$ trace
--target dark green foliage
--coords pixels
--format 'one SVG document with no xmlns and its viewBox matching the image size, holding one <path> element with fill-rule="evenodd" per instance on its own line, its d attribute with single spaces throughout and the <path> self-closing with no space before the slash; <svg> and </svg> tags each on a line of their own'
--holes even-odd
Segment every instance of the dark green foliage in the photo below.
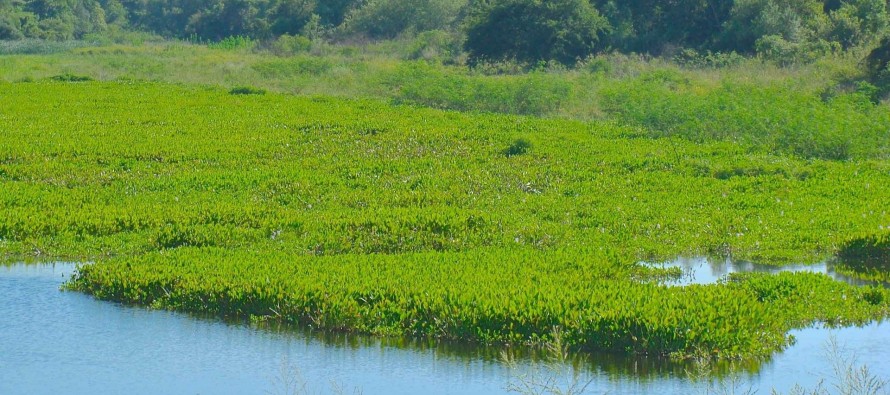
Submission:
<svg viewBox="0 0 890 395">
<path fill-rule="evenodd" d="M 631 1 L 595 0 L 591 2 L 608 18 L 613 30 L 608 40 L 612 46 L 625 51 L 660 53 L 676 46 L 699 48 L 708 48 L 719 34 L 730 15 L 733 1 L 711 0 L 635 0 Z"/>
<path fill-rule="evenodd" d="M 242 86 L 244 87 L 237 87 L 233 88 L 228 92 L 232 95 L 263 95 L 267 92 L 263 89 L 252 87 Z"/>
<path fill-rule="evenodd" d="M 710 51 L 700 52 L 691 49 L 687 49 L 674 56 L 673 60 L 679 64 L 687 67 L 696 68 L 717 68 L 732 67 L 740 65 L 745 59 L 745 57 L 735 52 L 724 53 L 718 52 L 714 53 Z"/>
<path fill-rule="evenodd" d="M 28 38 L 37 38 L 55 40 L 63 40 L 80 39 L 90 34 L 105 32 L 111 23 L 119 26 L 126 22 L 115 13 L 110 14 L 105 10 L 119 11 L 120 2 L 109 0 L 104 1 L 92 0 L 52 1 L 47 0 L 33 0 L 29 1 L 16 1 L 0 3 L 0 40 Z"/>
<path fill-rule="evenodd" d="M 850 240 L 844 244 L 838 254 L 839 258 L 846 261 L 862 261 L 880 264 L 890 271 L 890 230 L 878 233 L 859 237 Z"/>
<path fill-rule="evenodd" d="M 289 35 L 295 35 L 299 34 L 307 23 L 311 20 L 316 2 L 315 0 L 280 0 L 271 13 L 270 18 L 270 31 L 274 36 Z M 325 3 L 325 0 L 320 1 Z"/>
<path fill-rule="evenodd" d="M 0 40 L 18 40 L 24 38 L 24 36 L 14 22 L 10 21 L 11 18 L 5 17 L 4 15 L 0 15 Z"/>
<path fill-rule="evenodd" d="M 886 72 L 890 63 L 890 37 L 886 37 L 881 40 L 879 45 L 871 51 L 865 60 L 866 73 L 873 78 L 878 78 L 880 74 Z"/>
<path fill-rule="evenodd" d="M 59 75 L 49 78 L 54 81 L 65 82 L 85 82 L 94 80 L 92 77 L 80 75 L 76 75 L 68 73 Z"/>
<path fill-rule="evenodd" d="M 890 37 L 885 37 L 880 41 L 879 45 L 872 50 L 866 58 L 864 62 L 866 75 L 869 81 L 880 89 L 881 94 L 886 95 L 887 92 L 890 92 Z"/>
<path fill-rule="evenodd" d="M 887 9 L 887 4 L 885 0 L 850 0 L 841 2 L 838 8 L 829 12 L 830 24 L 826 36 L 829 40 L 840 43 L 844 49 L 872 41 L 881 36 L 887 29 L 889 23 Z"/>
<path fill-rule="evenodd" d="M 513 60 L 530 64 L 551 60 L 566 64 L 574 64 L 583 59 L 602 50 L 604 46 L 602 38 L 609 29 L 608 23 L 587 0 L 498 0 L 490 2 L 478 2 L 468 23 L 467 38 L 465 46 L 472 64 L 493 61 Z"/>
<path fill-rule="evenodd" d="M 361 4 L 362 0 L 324 0 L 320 1 L 317 1 L 315 12 L 320 18 L 321 23 L 331 26 L 339 26 L 343 21 L 346 16 L 351 9 Z"/>
<path fill-rule="evenodd" d="M 525 154 L 531 149 L 532 145 L 529 141 L 523 138 L 518 138 L 520 139 L 515 140 L 511 145 L 502 151 L 504 155 L 508 157 Z"/>
<path fill-rule="evenodd" d="M 707 54 L 732 52 L 755 55 L 784 66 L 806 63 L 841 50 L 867 48 L 888 32 L 890 21 L 885 0 L 667 0 L 374 0 L 128 0 L 10 1 L 0 2 L 0 40 L 31 38 L 66 40 L 114 36 L 124 29 L 137 29 L 171 37 L 207 42 L 240 35 L 263 41 L 286 35 L 341 41 L 409 37 L 426 32 L 442 31 L 455 35 L 466 34 L 465 48 L 471 64 L 482 62 L 518 61 L 529 67 L 550 59 L 568 65 L 607 49 L 672 56 L 687 48 Z M 455 52 L 443 57 L 450 61 L 459 57 Z M 436 59 L 436 55 L 417 56 L 413 58 Z"/>
<path fill-rule="evenodd" d="M 835 269 L 842 273 L 864 279 L 882 282 L 890 285 L 890 231 L 885 230 L 880 232 L 852 238 L 843 244 L 837 255 L 839 260 Z"/>
</svg>

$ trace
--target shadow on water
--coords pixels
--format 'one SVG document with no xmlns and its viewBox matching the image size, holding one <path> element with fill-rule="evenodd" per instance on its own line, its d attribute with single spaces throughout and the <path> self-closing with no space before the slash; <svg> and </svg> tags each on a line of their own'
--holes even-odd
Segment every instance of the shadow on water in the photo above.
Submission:
<svg viewBox="0 0 890 395">
<path fill-rule="evenodd" d="M 363 393 L 491 394 L 506 393 L 505 384 L 517 374 L 501 361 L 502 347 L 486 347 L 470 344 L 398 337 L 384 338 L 344 333 L 330 333 L 265 323 L 225 322 L 213 317 L 198 317 L 102 302 L 75 292 L 58 292 L 59 286 L 73 273 L 74 264 L 0 266 L 0 317 L 0 352 L 0 393 L 93 393 L 97 381 L 110 393 L 263 393 L 285 359 L 297 368 L 312 388 L 328 388 L 331 381 L 362 389 Z M 879 371 L 890 372 L 890 326 L 877 323 L 858 328 L 825 329 L 813 328 L 792 331 L 798 344 L 766 361 L 718 365 L 710 370 L 711 378 L 739 377 L 742 384 L 768 394 L 772 388 L 786 393 L 795 383 L 810 387 L 831 373 L 829 364 L 822 357 L 822 347 L 832 333 L 849 346 L 861 360 Z M 593 380 L 589 393 L 696 393 L 699 387 L 689 379 L 695 363 L 680 363 L 657 357 L 593 354 L 570 359 L 571 369 Z M 540 351 L 521 349 L 515 351 L 520 371 L 535 369 L 546 359 Z M 52 371 L 61 380 L 45 381 L 47 371 Z M 728 273 L 712 273 L 717 278 Z"/>
<path fill-rule="evenodd" d="M 747 273 L 751 272 L 764 273 L 797 272 L 819 273 L 828 276 L 834 280 L 858 286 L 876 285 L 890 288 L 890 283 L 858 279 L 835 271 L 835 262 L 824 262 L 812 264 L 797 264 L 777 266 L 769 265 L 718 257 L 681 257 L 672 261 L 656 263 L 646 262 L 640 263 L 646 266 L 660 268 L 678 268 L 682 270 L 682 275 L 678 278 L 663 280 L 663 284 L 681 286 L 696 284 L 712 284 L 724 279 L 731 273 Z"/>
</svg>

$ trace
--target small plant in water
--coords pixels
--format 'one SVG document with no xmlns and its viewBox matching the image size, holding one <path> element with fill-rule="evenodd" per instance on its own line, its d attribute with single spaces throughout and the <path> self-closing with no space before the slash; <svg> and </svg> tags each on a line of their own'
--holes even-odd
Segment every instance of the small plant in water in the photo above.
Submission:
<svg viewBox="0 0 890 395">
<path fill-rule="evenodd" d="M 832 378 L 833 383 L 827 386 L 823 379 L 814 389 L 807 389 L 798 385 L 791 389 L 790 395 L 827 395 L 831 394 L 850 395 L 871 395 L 890 394 L 890 382 L 871 371 L 867 365 L 860 365 L 855 354 L 848 351 L 838 341 L 835 336 L 831 336 L 826 344 L 825 353 L 832 366 L 833 374 Z M 778 394 L 773 390 L 774 395 Z"/>
<path fill-rule="evenodd" d="M 300 369 L 289 363 L 287 359 L 283 359 L 280 365 L 276 376 L 271 378 L 272 389 L 265 392 L 269 395 L 294 395 L 306 393 L 307 384 L 303 378 Z"/>
<path fill-rule="evenodd" d="M 331 387 L 329 392 L 318 392 L 310 391 L 307 381 L 303 377 L 299 367 L 292 364 L 284 357 L 280 365 L 276 376 L 270 379 L 271 385 L 271 389 L 264 391 L 269 395 L 296 395 L 328 393 L 338 395 L 352 394 L 353 395 L 362 395 L 362 390 L 356 386 L 350 391 L 340 383 L 332 380 L 330 383 Z"/>
<path fill-rule="evenodd" d="M 712 357 L 705 351 L 701 351 L 696 353 L 693 359 L 693 365 L 692 369 L 686 369 L 686 375 L 694 383 L 699 384 L 698 389 L 698 393 L 710 395 L 712 394 L 731 395 L 754 395 L 757 391 L 750 385 L 744 386 L 742 378 L 738 373 L 734 373 L 727 377 L 719 377 L 715 378 L 715 371 Z"/>
<path fill-rule="evenodd" d="M 554 327 L 551 333 L 551 340 L 543 345 L 546 355 L 546 362 L 541 366 L 536 366 L 529 371 L 518 373 L 514 373 L 506 386 L 506 390 L 526 395 L 532 394 L 537 395 L 549 394 L 554 395 L 574 395 L 587 393 L 587 389 L 593 381 L 593 378 L 585 378 L 577 367 L 570 364 L 568 347 L 563 341 L 560 327 Z M 514 372 L 519 372 L 519 367 L 514 354 L 506 350 L 501 352 L 501 360 Z"/>
</svg>

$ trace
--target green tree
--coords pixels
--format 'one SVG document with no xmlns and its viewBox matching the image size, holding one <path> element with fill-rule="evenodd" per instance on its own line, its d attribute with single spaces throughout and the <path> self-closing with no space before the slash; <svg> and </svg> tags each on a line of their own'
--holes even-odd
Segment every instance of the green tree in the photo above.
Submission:
<svg viewBox="0 0 890 395">
<path fill-rule="evenodd" d="M 268 21 L 262 17 L 264 9 L 268 3 L 257 0 L 212 0 L 199 12 L 191 16 L 185 29 L 187 33 L 194 34 L 206 39 L 219 40 L 233 36 L 265 37 L 268 33 Z"/>
<path fill-rule="evenodd" d="M 759 39 L 769 36 L 771 41 L 777 41 L 777 37 L 783 41 L 794 45 L 818 38 L 820 33 L 824 31 L 830 23 L 824 11 L 825 5 L 821 0 L 736 0 L 733 6 L 730 17 L 725 26 L 720 41 L 720 49 L 735 50 L 741 52 L 754 53 Z"/>
<path fill-rule="evenodd" d="M 322 24 L 332 26 L 337 26 L 341 24 L 348 13 L 353 8 L 361 4 L 361 0 L 324 0 L 317 2 L 315 13 L 319 16 Z"/>
<path fill-rule="evenodd" d="M 851 0 L 842 2 L 839 8 L 830 12 L 829 17 L 832 25 L 828 33 L 827 38 L 840 44 L 845 49 L 877 39 L 887 30 L 888 24 L 887 3 L 883 0 Z"/>
<path fill-rule="evenodd" d="M 310 21 L 316 6 L 316 0 L 280 0 L 273 6 L 269 17 L 272 34 L 278 36 L 287 34 L 292 35 L 300 33 L 305 25 Z"/>
<path fill-rule="evenodd" d="M 571 64 L 603 49 L 601 37 L 609 30 L 609 24 L 587 0 L 498 0 L 491 2 L 481 1 L 475 4 L 467 25 L 467 39 L 465 45 L 471 64 L 485 61 L 514 60 L 525 63 L 553 60 L 565 64 Z"/>
<path fill-rule="evenodd" d="M 597 9 L 605 15 L 613 28 L 609 41 L 613 46 L 624 50 L 644 52 L 660 52 L 668 46 L 676 46 L 704 48 L 712 44 L 721 31 L 724 23 L 729 19 L 733 1 L 718 0 L 591 0 Z"/>
<path fill-rule="evenodd" d="M 455 20 L 461 7 L 465 4 L 465 0 L 374 0 L 350 12 L 345 22 L 346 31 L 352 34 L 358 34 L 377 39 L 386 39 L 393 38 L 407 31 L 419 32 L 443 29 L 452 24 Z"/>
</svg>

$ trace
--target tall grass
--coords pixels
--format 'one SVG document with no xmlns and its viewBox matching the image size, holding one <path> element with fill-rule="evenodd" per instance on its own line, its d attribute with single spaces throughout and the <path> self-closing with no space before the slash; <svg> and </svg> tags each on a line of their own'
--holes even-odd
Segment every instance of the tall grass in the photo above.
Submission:
<svg viewBox="0 0 890 395">
<path fill-rule="evenodd" d="M 210 45 L 171 42 L 138 46 L 84 47 L 84 42 L 56 43 L 29 42 L 3 43 L 11 53 L 34 52 L 40 55 L 9 57 L 0 61 L 0 78 L 10 81 L 39 79 L 66 73 L 90 76 L 98 80 L 135 79 L 222 86 L 252 86 L 272 91 L 307 94 L 381 98 L 397 103 L 445 109 L 568 118 L 583 120 L 606 120 L 639 126 L 641 134 L 650 137 L 677 137 L 697 142 L 721 140 L 764 152 L 781 152 L 804 158 L 847 160 L 890 157 L 890 107 L 874 104 L 874 90 L 867 85 L 853 83 L 863 76 L 852 53 L 795 68 L 782 68 L 755 60 L 715 56 L 682 60 L 687 67 L 668 60 L 617 54 L 592 57 L 573 70 L 548 65 L 532 71 L 513 68 L 506 64 L 471 70 L 443 59 L 412 60 L 410 40 L 366 45 L 332 45 L 319 42 L 301 43 L 299 50 L 281 52 L 272 44 L 259 45 L 246 38 L 233 37 Z M 28 48 L 42 45 L 59 46 L 55 49 Z"/>
</svg>

